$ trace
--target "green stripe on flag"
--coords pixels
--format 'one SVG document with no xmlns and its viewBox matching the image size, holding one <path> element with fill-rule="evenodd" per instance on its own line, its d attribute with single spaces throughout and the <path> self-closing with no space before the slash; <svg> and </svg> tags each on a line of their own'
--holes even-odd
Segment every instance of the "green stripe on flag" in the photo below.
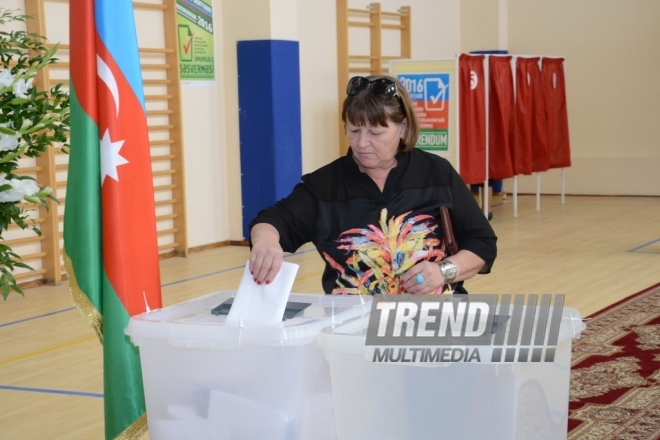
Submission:
<svg viewBox="0 0 660 440">
<path fill-rule="evenodd" d="M 67 183 L 66 206 L 64 221 L 64 249 L 70 289 L 75 305 L 91 326 L 101 335 L 101 327 L 100 316 L 103 312 L 102 299 L 102 269 L 101 214 L 100 185 L 100 147 L 98 126 L 82 109 L 76 95 L 75 84 L 70 88 L 71 116 L 71 125 L 70 152 Z"/>
<path fill-rule="evenodd" d="M 103 280 L 103 289 L 104 325 L 103 332 L 104 376 L 105 426 L 106 438 L 122 438 L 120 434 L 129 428 L 132 435 L 126 435 L 124 438 L 137 438 L 147 430 L 145 417 L 140 418 L 146 411 L 144 393 L 142 383 L 142 374 L 138 348 L 134 346 L 123 330 L 128 326 L 130 317 L 104 273 Z"/>
</svg>

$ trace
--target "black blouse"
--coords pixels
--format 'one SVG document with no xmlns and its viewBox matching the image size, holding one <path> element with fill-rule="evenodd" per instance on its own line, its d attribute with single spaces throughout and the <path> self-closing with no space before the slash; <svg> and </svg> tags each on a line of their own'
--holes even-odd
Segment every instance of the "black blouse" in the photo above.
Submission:
<svg viewBox="0 0 660 440">
<path fill-rule="evenodd" d="M 382 192 L 371 178 L 359 170 L 351 152 L 314 172 L 302 176 L 302 182 L 296 185 L 291 194 L 260 213 L 250 224 L 250 230 L 256 223 L 269 223 L 279 231 L 281 248 L 287 252 L 294 252 L 305 243 L 312 241 L 326 264 L 322 280 L 325 293 L 399 293 L 399 276 L 420 260 L 440 261 L 445 254 L 441 246 L 442 230 L 440 224 L 439 207 L 448 206 L 459 249 L 469 250 L 487 262 L 481 273 L 488 273 L 496 256 L 496 236 L 465 183 L 447 160 L 439 156 L 415 148 L 409 152 L 396 154 L 397 166 L 390 171 Z"/>
</svg>

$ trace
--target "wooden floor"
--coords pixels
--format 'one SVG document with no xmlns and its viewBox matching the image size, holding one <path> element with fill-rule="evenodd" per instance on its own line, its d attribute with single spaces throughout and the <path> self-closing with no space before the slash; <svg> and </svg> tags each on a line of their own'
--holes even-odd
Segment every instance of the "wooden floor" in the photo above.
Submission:
<svg viewBox="0 0 660 440">
<path fill-rule="evenodd" d="M 490 275 L 476 277 L 465 284 L 471 293 L 514 294 L 546 293 L 566 295 L 566 305 L 578 309 L 583 317 L 660 281 L 660 198 L 567 197 L 565 205 L 560 203 L 559 197 L 544 196 L 540 212 L 536 211 L 534 196 L 521 196 L 518 217 L 513 219 L 511 202 L 493 206 L 494 218 L 491 222 L 499 238 L 498 245 L 499 256 Z M 71 306 L 67 285 L 43 286 L 27 290 L 24 298 L 14 294 L 0 305 L 0 439 L 103 439 L 103 416 L 101 347 L 94 333 Z M 225 247 L 192 254 L 187 258 L 172 258 L 161 261 L 164 305 L 170 305 L 217 290 L 237 288 L 249 250 L 241 247 Z M 322 262 L 312 246 L 306 246 L 286 259 L 301 265 L 294 288 L 294 292 L 319 293 Z"/>
</svg>

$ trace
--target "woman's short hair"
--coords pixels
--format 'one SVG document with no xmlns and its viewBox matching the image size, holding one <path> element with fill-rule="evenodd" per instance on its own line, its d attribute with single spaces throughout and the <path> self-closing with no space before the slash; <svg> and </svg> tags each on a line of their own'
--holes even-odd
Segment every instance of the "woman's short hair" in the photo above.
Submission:
<svg viewBox="0 0 660 440">
<path fill-rule="evenodd" d="M 342 118 L 344 124 L 349 123 L 356 126 L 388 126 L 388 120 L 397 123 L 402 123 L 405 119 L 407 123 L 407 131 L 399 146 L 399 152 L 406 152 L 412 150 L 416 145 L 419 133 L 418 122 L 409 96 L 405 88 L 396 78 L 384 75 L 365 77 L 370 81 L 381 79 L 391 80 L 396 86 L 396 94 L 389 98 L 384 98 L 373 93 L 370 86 L 352 96 L 347 96 L 343 103 Z"/>
</svg>

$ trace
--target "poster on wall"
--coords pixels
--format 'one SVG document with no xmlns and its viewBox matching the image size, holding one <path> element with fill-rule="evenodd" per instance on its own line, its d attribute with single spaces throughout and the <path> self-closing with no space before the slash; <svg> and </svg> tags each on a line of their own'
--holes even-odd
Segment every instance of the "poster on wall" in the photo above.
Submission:
<svg viewBox="0 0 660 440">
<path fill-rule="evenodd" d="M 390 74 L 400 81 L 410 96 L 419 122 L 420 133 L 416 147 L 439 155 L 448 159 L 454 166 L 458 166 L 457 137 L 456 72 L 456 59 L 448 60 L 429 60 L 425 61 L 407 60 L 395 60 L 390 62 Z"/>
<path fill-rule="evenodd" d="M 412 101 L 419 122 L 420 132 L 417 147 L 424 150 L 433 150 L 444 153 L 449 151 L 449 125 L 450 73 L 410 73 L 398 74 L 397 78 L 405 87 Z"/>
<path fill-rule="evenodd" d="M 214 44 L 213 27 L 212 0 L 176 0 L 177 12 L 177 31 L 179 50 L 180 77 L 183 86 L 215 86 Z"/>
</svg>

